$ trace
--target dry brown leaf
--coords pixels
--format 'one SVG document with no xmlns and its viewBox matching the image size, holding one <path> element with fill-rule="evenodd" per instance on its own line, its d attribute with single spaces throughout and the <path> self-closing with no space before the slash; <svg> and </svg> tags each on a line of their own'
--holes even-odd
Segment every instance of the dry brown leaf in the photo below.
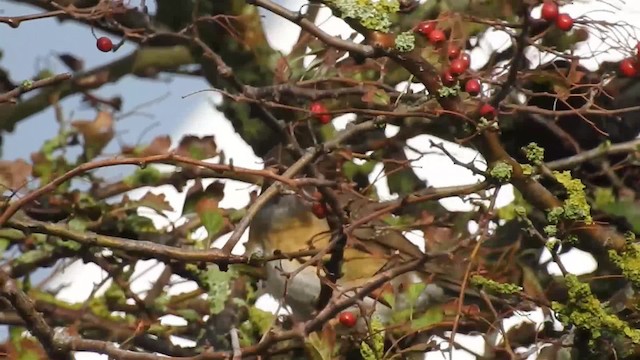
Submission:
<svg viewBox="0 0 640 360">
<path fill-rule="evenodd" d="M 218 155 L 217 146 L 213 136 L 205 136 L 201 138 L 193 135 L 188 135 L 182 138 L 176 150 L 176 154 L 179 155 L 193 158 L 199 160 L 209 159 Z"/>
<path fill-rule="evenodd" d="M 160 155 L 167 154 L 171 146 L 171 138 L 167 135 L 163 136 L 159 136 L 153 139 L 148 145 L 143 147 L 123 146 L 122 149 L 122 154 L 132 156 L 149 157 L 147 156 Z"/>
<path fill-rule="evenodd" d="M 14 161 L 0 160 L 0 186 L 13 190 L 20 189 L 26 185 L 32 172 L 32 165 L 22 159 L 18 159 Z"/>
<path fill-rule="evenodd" d="M 98 154 L 113 138 L 115 133 L 114 126 L 114 121 L 111 113 L 104 111 L 100 111 L 94 120 L 90 121 L 86 120 L 75 121 L 71 122 L 71 125 L 76 128 L 83 138 L 85 150 L 85 152 L 89 151 L 92 153 L 87 157 L 91 158 Z"/>
</svg>

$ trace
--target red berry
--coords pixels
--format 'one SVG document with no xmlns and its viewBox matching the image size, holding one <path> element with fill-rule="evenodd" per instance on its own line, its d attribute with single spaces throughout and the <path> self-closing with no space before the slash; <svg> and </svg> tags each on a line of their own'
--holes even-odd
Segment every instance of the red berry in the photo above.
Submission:
<svg viewBox="0 0 640 360">
<path fill-rule="evenodd" d="M 471 59 L 469 54 L 465 52 L 460 55 L 460 59 L 464 61 L 466 64 L 466 68 L 469 68 L 471 63 Z"/>
<path fill-rule="evenodd" d="M 481 107 L 479 112 L 481 117 L 483 117 L 487 119 L 493 119 L 496 115 L 496 110 L 492 105 L 484 103 Z"/>
<path fill-rule="evenodd" d="M 460 57 L 461 50 L 459 47 L 452 45 L 448 47 L 448 58 L 451 59 L 455 59 Z"/>
<path fill-rule="evenodd" d="M 474 96 L 478 95 L 479 94 L 481 90 L 481 86 L 480 82 L 476 79 L 471 79 L 466 82 L 465 86 L 465 90 L 469 95 Z"/>
<path fill-rule="evenodd" d="M 326 217 L 327 215 L 327 209 L 323 202 L 314 202 L 312 205 L 311 209 L 313 214 L 318 218 L 322 219 Z"/>
<path fill-rule="evenodd" d="M 572 29 L 574 24 L 574 22 L 570 15 L 569 15 L 565 13 L 561 13 L 563 14 L 559 14 L 555 20 L 556 27 L 561 30 L 564 31 L 568 31 Z"/>
<path fill-rule="evenodd" d="M 551 22 L 551 21 L 555 21 L 559 14 L 559 9 L 557 4 L 553 1 L 545 1 L 541 9 L 541 17 L 545 20 Z"/>
<path fill-rule="evenodd" d="M 431 32 L 436 29 L 437 23 L 434 21 L 421 21 L 416 28 L 417 31 L 423 35 L 428 37 Z"/>
<path fill-rule="evenodd" d="M 438 45 L 446 40 L 446 36 L 444 32 L 442 30 L 436 29 L 432 31 L 431 31 L 428 36 L 429 41 L 434 45 Z"/>
<path fill-rule="evenodd" d="M 445 70 L 441 75 L 441 81 L 443 85 L 449 87 L 454 85 L 456 81 L 456 79 L 451 73 L 449 70 Z"/>
<path fill-rule="evenodd" d="M 450 66 L 450 71 L 452 75 L 456 76 L 460 75 L 466 71 L 468 67 L 468 63 L 463 60 L 459 58 L 451 61 Z"/>
<path fill-rule="evenodd" d="M 325 125 L 331 122 L 332 118 L 330 114 L 321 114 L 318 118 L 319 122 L 324 125 Z"/>
<path fill-rule="evenodd" d="M 339 321 L 343 326 L 351 328 L 355 326 L 356 324 L 356 316 L 351 312 L 342 312 L 339 316 Z"/>
<path fill-rule="evenodd" d="M 635 62 L 630 59 L 625 59 L 621 61 L 619 65 L 619 69 L 622 74 L 627 77 L 632 77 L 636 76 L 638 71 L 636 67 L 637 65 Z"/>
<path fill-rule="evenodd" d="M 111 39 L 107 37 L 101 37 L 97 39 L 97 45 L 96 45 L 99 50 L 103 52 L 108 52 L 112 50 L 113 48 L 113 43 Z"/>
<path fill-rule="evenodd" d="M 310 105 L 310 110 L 312 114 L 320 123 L 325 124 L 329 123 L 331 120 L 331 116 L 332 115 L 328 114 L 328 110 L 323 103 L 315 102 Z"/>
</svg>

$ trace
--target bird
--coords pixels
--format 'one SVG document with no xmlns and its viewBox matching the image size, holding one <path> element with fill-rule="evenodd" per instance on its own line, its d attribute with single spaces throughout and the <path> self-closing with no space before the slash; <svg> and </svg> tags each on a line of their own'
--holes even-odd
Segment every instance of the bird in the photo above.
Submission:
<svg viewBox="0 0 640 360">
<path fill-rule="evenodd" d="M 331 240 L 331 230 L 327 219 L 313 213 L 314 196 L 308 196 L 314 189 L 303 189 L 302 193 L 282 193 L 271 199 L 257 212 L 250 225 L 248 241 L 245 245 L 248 253 L 272 254 L 276 252 L 293 253 L 309 250 L 324 250 Z M 341 270 L 343 275 L 336 282 L 337 292 L 360 287 L 379 273 L 410 261 L 424 258 L 425 254 L 420 248 L 405 237 L 401 231 L 392 228 L 378 218 L 348 231 Z M 266 264 L 265 287 L 266 292 L 290 308 L 292 317 L 301 321 L 310 319 L 315 315 L 325 273 L 322 265 L 331 257 L 327 254 L 315 264 L 305 264 L 311 257 L 272 261 Z M 429 281 L 437 265 L 427 263 L 423 269 L 406 273 L 393 279 L 371 294 L 361 302 L 367 312 L 384 323 L 388 322 L 393 312 L 411 306 L 418 311 L 425 309 L 432 303 L 441 303 L 449 299 L 441 287 Z M 340 207 L 348 215 L 350 224 L 380 208 L 380 203 L 372 200 L 353 189 L 341 189 L 336 192 Z M 406 298 L 395 296 L 414 284 L 423 284 L 424 288 L 413 305 L 406 302 Z M 386 300 L 392 293 L 395 310 Z M 294 274 L 290 279 L 286 274 Z"/>
</svg>

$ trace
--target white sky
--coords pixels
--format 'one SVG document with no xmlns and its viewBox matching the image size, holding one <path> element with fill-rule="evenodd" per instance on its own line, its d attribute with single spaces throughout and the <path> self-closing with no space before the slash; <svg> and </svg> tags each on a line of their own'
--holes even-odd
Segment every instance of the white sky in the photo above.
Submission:
<svg viewBox="0 0 640 360">
<path fill-rule="evenodd" d="M 104 90 L 108 93 L 120 93 L 128 82 L 135 81 L 138 95 L 142 93 L 149 96 L 147 100 L 167 92 L 171 94 L 170 99 L 144 111 L 157 117 L 161 124 L 149 134 L 162 134 L 169 130 L 175 143 L 185 134 L 214 135 L 218 145 L 239 166 L 261 168 L 260 160 L 234 131 L 229 122 L 208 104 L 208 100 L 219 101 L 219 96 L 209 92 L 182 100 L 180 96 L 207 87 L 201 82 L 181 79 L 177 94 L 175 82 L 165 86 L 158 86 L 158 82 L 149 82 L 146 90 L 140 90 L 146 81 L 127 79 Z M 113 60 L 100 54 L 88 54 L 86 38 L 84 45 L 78 45 L 80 41 L 72 40 L 65 42 L 66 37 L 52 32 L 53 23 L 49 24 L 48 32 L 38 32 L 44 39 L 29 37 L 34 46 L 11 50 L 19 41 L 19 37 L 36 30 L 30 27 L 39 21 L 26 23 L 17 30 L 10 30 L 11 37 L 18 40 L 14 43 L 6 43 L 8 30 L 0 27 L 0 46 L 6 51 L 1 65 L 22 71 L 24 78 L 31 76 L 34 69 L 24 69 L 19 61 L 28 57 L 24 52 L 32 51 L 40 40 L 45 47 L 55 40 L 57 52 L 72 51 L 87 57 L 87 65 Z M 424 156 L 414 163 L 417 175 L 435 187 L 471 183 L 476 181 L 467 170 L 458 168 L 445 156 Z M 67 288 L 60 292 L 60 296 L 71 301 L 82 301 L 88 296 L 94 284 L 100 281 L 104 275 L 96 266 L 75 263 L 49 285 L 69 284 Z M 42 128 L 44 122 L 52 122 L 52 112 L 46 112 L 37 116 L 39 122 L 21 124 L 14 135 L 5 139 L 5 158 L 24 157 L 35 148 L 25 147 L 25 136 L 30 136 L 28 143 L 35 147 L 39 144 L 38 136 L 46 137 L 48 132 L 29 130 Z M 574 15 L 588 13 L 590 17 L 605 20 L 618 20 L 636 24 L 640 19 L 640 2 L 630 0 L 625 4 L 619 1 L 611 0 L 621 10 L 614 12 L 593 11 L 593 5 L 577 4 L 565 6 L 562 10 Z M 265 12 L 266 32 L 272 45 L 283 52 L 288 52 L 298 35 L 298 27 Z M 227 180 L 227 193 L 221 205 L 225 207 L 244 207 L 248 202 L 248 188 L 246 184 Z M 162 270 L 162 266 L 151 260 L 137 267 L 137 273 L 143 274 L 131 285 L 134 291 L 146 290 Z M 596 266 L 592 258 L 577 250 L 563 256 L 571 258 L 566 263 L 571 271 L 577 273 L 589 272 Z M 318 21 L 326 32 L 336 35 L 345 35 L 349 29 L 340 19 L 330 18 L 327 10 L 323 8 Z M 184 196 L 170 186 L 164 186 L 153 190 L 166 195 L 177 212 L 169 217 L 177 221 Z M 489 52 L 506 44 L 507 34 L 497 32 L 489 39 L 481 40 L 481 47 Z M 478 156 L 475 152 L 449 143 L 447 149 L 462 161 L 469 161 Z M 132 131 L 121 136 L 130 142 L 139 137 L 142 129 L 149 124 L 141 121 L 132 126 Z M 470 205 L 459 199 L 442 199 L 441 204 L 450 209 L 469 209 Z M 12 7 L 8 2 L 0 0 L 0 10 L 6 10 L 3 16 L 20 15 L 26 13 L 23 8 Z M 411 146 L 423 150 L 428 147 L 430 136 L 422 135 L 408 141 Z M 77 36 L 80 31 L 87 32 L 86 28 L 66 24 L 54 26 L 62 32 L 68 31 L 71 36 Z M 509 187 L 503 187 L 499 197 L 498 206 L 504 206 L 513 199 Z M 281 4 L 291 9 L 296 9 L 307 2 L 300 0 L 280 0 Z M 582 51 L 601 50 L 604 45 L 594 37 Z M 477 50 L 472 54 L 474 67 L 480 66 L 484 55 L 482 50 Z M 475 340 L 465 340 L 466 344 L 480 353 L 483 345 Z M 194 287 L 188 283 L 173 288 L 171 293 L 180 293 Z M 476 358 L 463 351 L 456 351 L 454 358 L 460 360 Z M 273 309 L 275 304 L 273 300 L 261 299 L 260 306 Z M 342 117 L 333 121 L 338 128 L 343 128 L 349 117 Z M 382 181 L 377 184 L 383 196 L 390 197 L 388 190 Z M 107 358 L 89 354 L 78 354 L 77 359 Z M 604 56 L 600 60 L 620 59 L 621 55 L 613 53 Z M 449 358 L 438 352 L 429 354 L 428 359 Z M 542 314 L 536 313 L 531 316 L 537 322 L 542 321 Z M 170 122 L 162 122 L 163 117 L 178 119 Z M 635 39 L 629 38 L 630 47 L 635 45 Z M 390 125 L 387 130 L 389 134 L 396 130 Z M 144 191 L 136 191 L 133 195 L 141 196 Z M 408 152 L 409 158 L 416 158 L 416 154 Z M 161 219 L 154 219 L 158 225 L 163 225 Z M 131 47 L 124 47 L 122 51 L 131 51 Z M 235 252 L 241 252 L 243 248 L 237 247 Z M 20 53 L 20 58 L 11 58 Z M 146 141 L 153 137 L 147 134 Z"/>
</svg>

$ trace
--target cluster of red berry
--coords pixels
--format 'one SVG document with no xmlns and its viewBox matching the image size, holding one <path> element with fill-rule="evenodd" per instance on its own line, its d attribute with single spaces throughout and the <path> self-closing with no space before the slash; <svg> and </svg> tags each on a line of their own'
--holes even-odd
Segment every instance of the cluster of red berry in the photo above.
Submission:
<svg viewBox="0 0 640 360">
<path fill-rule="evenodd" d="M 469 69 L 471 61 L 470 55 L 463 51 L 457 46 L 451 44 L 447 50 L 447 54 L 449 61 L 449 67 L 445 69 L 441 75 L 442 84 L 446 86 L 453 86 L 456 82 L 458 77 L 463 74 Z M 446 39 L 446 34 L 442 30 L 437 28 L 437 22 L 432 20 L 420 22 L 416 27 L 415 31 L 421 34 L 435 47 L 440 46 Z M 481 83 L 476 79 L 468 79 L 465 84 L 465 91 L 472 96 L 478 95 L 481 90 Z"/>
<path fill-rule="evenodd" d="M 624 59 L 619 63 L 619 70 L 621 74 L 627 77 L 633 77 L 637 75 L 640 68 L 640 64 L 639 60 L 640 58 L 640 43 L 636 45 L 636 56 Z"/>
<path fill-rule="evenodd" d="M 319 102 L 313 102 L 312 104 L 311 102 L 309 109 L 312 115 L 312 117 L 322 124 L 328 124 L 332 119 L 331 115 L 328 112 L 328 110 L 325 105 Z"/>
<path fill-rule="evenodd" d="M 546 0 L 543 4 L 541 10 L 541 17 L 545 20 L 549 22 L 554 22 L 557 28 L 563 31 L 569 31 L 573 28 L 574 22 L 573 18 L 569 15 L 565 13 L 560 13 L 559 8 L 555 1 L 551 0 Z"/>
</svg>

